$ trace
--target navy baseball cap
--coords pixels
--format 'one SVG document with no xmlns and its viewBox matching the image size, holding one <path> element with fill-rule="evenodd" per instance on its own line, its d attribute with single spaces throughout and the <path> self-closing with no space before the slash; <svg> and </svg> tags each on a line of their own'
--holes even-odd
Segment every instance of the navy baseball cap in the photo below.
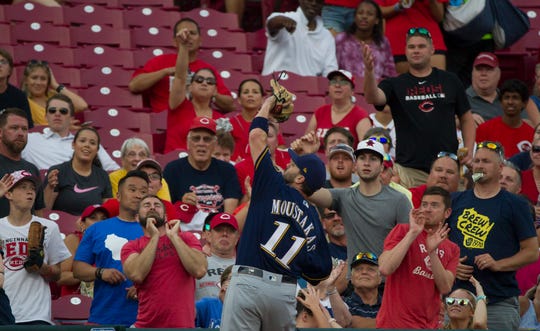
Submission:
<svg viewBox="0 0 540 331">
<path fill-rule="evenodd" d="M 291 158 L 296 165 L 300 170 L 301 174 L 305 177 L 305 181 L 308 187 L 314 192 L 320 189 L 324 184 L 326 177 L 326 170 L 325 166 L 323 162 L 317 155 L 313 154 L 306 154 L 300 156 L 293 151 L 289 147 L 288 152 Z"/>
<path fill-rule="evenodd" d="M 353 259 L 351 263 L 351 268 L 352 268 L 361 263 L 365 263 L 378 266 L 378 257 L 374 253 L 368 252 L 359 252 Z"/>
</svg>

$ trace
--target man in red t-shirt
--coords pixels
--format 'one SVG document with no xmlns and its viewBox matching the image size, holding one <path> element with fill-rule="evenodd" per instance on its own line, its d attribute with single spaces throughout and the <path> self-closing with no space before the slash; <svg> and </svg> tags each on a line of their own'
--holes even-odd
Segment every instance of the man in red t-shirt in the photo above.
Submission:
<svg viewBox="0 0 540 331">
<path fill-rule="evenodd" d="M 447 238 L 450 228 L 444 223 L 451 213 L 451 200 L 450 193 L 442 188 L 434 186 L 426 189 L 420 208 L 411 211 L 409 224 L 397 224 L 385 239 L 383 252 L 379 259 L 379 269 L 382 274 L 387 277 L 381 306 L 376 319 L 376 327 L 384 329 L 439 329 L 439 314 L 441 307 L 441 296 L 451 291 L 454 281 L 459 258 L 459 247 Z"/>
<path fill-rule="evenodd" d="M 170 109 L 168 105 L 170 86 L 172 80 L 174 76 L 177 54 L 163 54 L 150 59 L 143 67 L 135 71 L 128 86 L 130 91 L 135 94 L 142 94 L 151 107 L 153 112 L 161 112 Z M 173 38 L 174 44 L 178 49 L 179 42 L 176 36 L 179 31 L 185 28 L 189 30 L 189 72 L 194 73 L 201 69 L 206 68 L 211 70 L 216 78 L 217 88 L 217 93 L 215 96 L 215 106 L 224 113 L 235 110 L 232 96 L 229 90 L 225 85 L 218 72 L 213 66 L 201 60 L 197 59 L 197 54 L 201 43 L 200 28 L 196 21 L 189 18 L 184 18 L 175 23 Z"/>
<path fill-rule="evenodd" d="M 138 213 L 139 222 L 144 231 L 144 236 L 127 243 L 122 247 L 121 258 L 124 272 L 128 279 L 132 280 L 137 290 L 137 298 L 139 302 L 137 319 L 134 325 L 137 328 L 194 328 L 195 316 L 194 294 L 195 290 L 195 280 L 204 276 L 207 270 L 207 262 L 198 239 L 191 232 L 181 232 L 179 227 L 180 221 L 174 220 L 166 223 L 165 208 L 162 201 L 157 196 L 146 196 L 140 201 Z"/>
</svg>

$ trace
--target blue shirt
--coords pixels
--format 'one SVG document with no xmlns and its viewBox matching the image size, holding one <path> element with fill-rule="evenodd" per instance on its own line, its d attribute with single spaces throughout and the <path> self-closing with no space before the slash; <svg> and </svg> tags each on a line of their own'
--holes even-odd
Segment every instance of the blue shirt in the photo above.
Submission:
<svg viewBox="0 0 540 331">
<path fill-rule="evenodd" d="M 195 326 L 202 328 L 218 328 L 220 327 L 222 311 L 223 304 L 219 298 L 211 297 L 205 297 L 200 300 L 196 302 L 196 319 Z"/>
</svg>

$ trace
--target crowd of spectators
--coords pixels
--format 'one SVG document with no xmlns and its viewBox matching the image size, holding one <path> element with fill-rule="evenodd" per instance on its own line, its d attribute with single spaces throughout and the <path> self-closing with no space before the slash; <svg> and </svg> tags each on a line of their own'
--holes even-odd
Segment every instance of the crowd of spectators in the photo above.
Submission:
<svg viewBox="0 0 540 331">
<path fill-rule="evenodd" d="M 267 44 L 262 75 L 271 75 L 286 71 L 297 75 L 326 77 L 328 103 L 309 110 L 305 128 L 286 145 L 281 123 L 274 122 L 268 106 L 277 98 L 267 92 L 260 74 L 242 81 L 238 86 L 227 86 L 216 68 L 198 57 L 203 38 L 198 21 L 184 17 L 174 25 L 172 39 L 176 52 L 155 56 L 135 71 L 125 87 L 146 100 L 151 117 L 166 111 L 167 126 L 164 153 L 184 151 L 186 155 L 165 163 L 157 162 L 156 151 L 135 133 L 121 145 L 120 165 L 112 158 L 97 129 L 76 119 L 77 113 L 93 108 L 91 102 L 57 81 L 47 61 L 28 60 L 20 78 L 20 89 L 9 83 L 15 67 L 12 54 L 0 48 L 0 312 L 0 324 L 54 324 L 51 306 L 55 282 L 60 295 L 76 294 L 93 298 L 88 324 L 145 327 L 194 327 L 253 330 L 232 305 L 265 307 L 262 315 L 248 319 L 284 329 L 316 328 L 540 329 L 538 318 L 540 207 L 540 64 L 536 66 L 534 87 L 514 78 L 500 82 L 501 70 L 498 57 L 490 48 L 478 50 L 470 64 L 471 84 L 446 69 L 447 49 L 440 27 L 448 1 L 392 0 L 300 0 L 280 2 L 262 1 L 271 11 L 265 21 Z M 27 252 L 28 230 L 34 221 L 45 226 L 42 255 Z M 50 209 L 72 214 L 77 230 L 61 239 L 61 224 L 43 217 Z M 290 192 L 290 186 L 298 191 L 283 199 L 298 207 L 272 206 L 272 213 L 264 214 L 263 202 L 273 192 Z M 244 1 L 224 1 L 224 6 L 242 21 Z M 296 300 L 268 299 L 266 293 L 297 294 Z M 325 165 L 314 180 L 308 159 Z M 289 230 L 282 218 L 296 219 L 299 227 Z M 250 265 L 257 255 L 273 262 Z M 286 252 L 283 237 L 297 242 Z M 271 220 L 278 229 L 273 234 L 265 229 Z M 270 311 L 281 311 L 283 316 L 265 316 Z M 290 317 L 296 303 L 296 320 Z M 372 104 L 376 112 L 363 108 Z"/>
</svg>

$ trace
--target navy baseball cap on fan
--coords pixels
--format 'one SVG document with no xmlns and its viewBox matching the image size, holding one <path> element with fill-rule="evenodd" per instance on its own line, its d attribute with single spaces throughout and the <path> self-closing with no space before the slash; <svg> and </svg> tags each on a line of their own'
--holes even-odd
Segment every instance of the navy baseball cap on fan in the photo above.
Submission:
<svg viewBox="0 0 540 331">
<path fill-rule="evenodd" d="M 314 192 L 320 189 L 324 184 L 326 177 L 326 170 L 325 166 L 323 162 L 317 155 L 313 154 L 306 154 L 300 156 L 293 151 L 289 147 L 288 152 L 291 158 L 296 165 L 300 170 L 301 174 L 305 177 L 305 181 L 308 187 Z"/>
<path fill-rule="evenodd" d="M 378 257 L 374 253 L 368 252 L 359 252 L 353 259 L 351 263 L 351 268 L 352 268 L 361 263 L 365 263 L 378 266 Z"/>
</svg>

